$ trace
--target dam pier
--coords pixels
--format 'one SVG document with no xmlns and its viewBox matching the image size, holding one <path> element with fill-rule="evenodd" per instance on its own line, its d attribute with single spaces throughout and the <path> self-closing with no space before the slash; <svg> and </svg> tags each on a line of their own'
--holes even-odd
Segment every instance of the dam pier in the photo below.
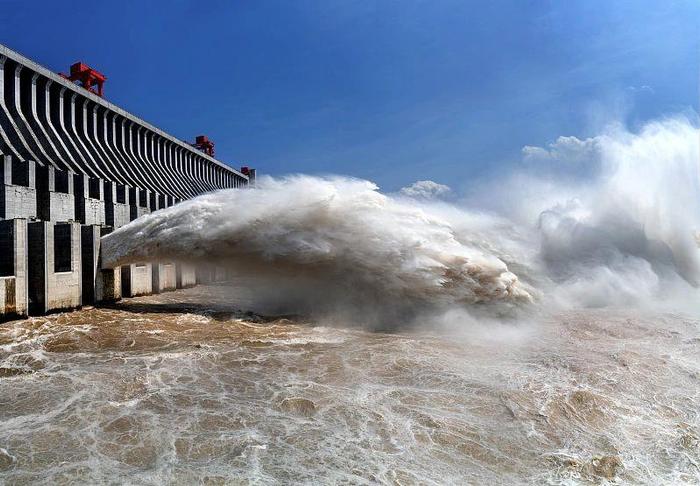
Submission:
<svg viewBox="0 0 700 486">
<path fill-rule="evenodd" d="M 82 63 L 74 63 L 68 75 L 56 74 L 0 44 L 0 320 L 36 315 L 134 296 L 167 291 L 222 279 L 225 273 L 215 268 L 197 268 L 187 262 L 144 262 L 113 268 L 102 268 L 100 254 L 101 237 L 138 218 L 204 193 L 223 189 L 248 187 L 256 172 L 245 167 L 238 171 L 214 158 L 214 143 L 201 134 L 192 145 L 178 139 L 105 100 L 103 96 L 106 77 Z"/>
</svg>

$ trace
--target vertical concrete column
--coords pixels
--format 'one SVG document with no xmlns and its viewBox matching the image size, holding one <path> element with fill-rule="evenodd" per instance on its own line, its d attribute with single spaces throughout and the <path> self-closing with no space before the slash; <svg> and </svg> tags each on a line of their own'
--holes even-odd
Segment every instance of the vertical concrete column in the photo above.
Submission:
<svg viewBox="0 0 700 486">
<path fill-rule="evenodd" d="M 196 268 L 196 284 L 206 284 L 211 283 L 215 281 L 215 270 L 213 265 L 207 264 L 199 264 Z"/>
<path fill-rule="evenodd" d="M 132 297 L 140 295 L 147 295 L 152 293 L 152 265 L 150 264 L 140 264 L 122 265 L 121 271 L 122 297 Z"/>
<path fill-rule="evenodd" d="M 42 314 L 54 310 L 75 308 L 81 306 L 82 284 L 81 255 L 81 231 L 79 223 L 29 222 L 28 227 L 28 277 L 29 313 L 33 315 Z"/>
<path fill-rule="evenodd" d="M 74 180 L 75 202 L 75 214 L 78 221 L 83 224 L 105 224 L 104 191 L 103 179 L 91 178 L 83 174 L 74 174 Z"/>
<path fill-rule="evenodd" d="M 213 283 L 226 281 L 228 277 L 227 269 L 213 264 L 199 264 L 196 268 L 197 283 Z"/>
<path fill-rule="evenodd" d="M 149 205 L 150 194 L 148 190 L 137 188 L 129 188 L 130 222 L 150 212 Z"/>
<path fill-rule="evenodd" d="M 116 229 L 126 224 L 131 221 L 130 192 L 130 187 L 110 181 L 104 181 L 104 191 L 105 221 L 106 225 Z"/>
<path fill-rule="evenodd" d="M 217 282 L 222 282 L 227 280 L 227 272 L 225 268 L 219 266 L 215 266 L 214 269 L 214 281 Z"/>
<path fill-rule="evenodd" d="M 177 286 L 176 264 L 172 263 L 154 263 L 152 266 L 152 293 L 159 293 L 171 290 L 175 290 Z"/>
<path fill-rule="evenodd" d="M 0 221 L 0 320 L 21 316 L 26 316 L 28 312 L 27 263 L 27 219 L 14 219 Z"/>
<path fill-rule="evenodd" d="M 103 182 L 104 186 L 104 197 L 105 219 L 105 224 L 111 227 L 114 227 L 114 214 L 117 192 L 116 183 L 106 180 Z"/>
<path fill-rule="evenodd" d="M 159 209 L 158 204 L 159 198 L 159 194 L 156 192 L 149 192 L 149 205 L 148 205 L 150 212 L 154 212 L 158 210 Z"/>
<path fill-rule="evenodd" d="M 75 220 L 74 174 L 73 173 L 56 169 L 52 166 L 45 166 L 37 169 L 36 174 L 37 198 L 37 209 L 39 219 L 47 221 L 67 222 Z"/>
<path fill-rule="evenodd" d="M 95 289 L 95 296 L 96 302 L 111 302 L 119 300 L 122 298 L 121 272 L 121 267 L 117 267 L 113 269 L 101 269 L 99 273 L 99 277 L 96 282 Z"/>
<path fill-rule="evenodd" d="M 0 175 L 1 179 L 0 184 L 0 218 L 6 219 L 23 218 L 37 218 L 37 203 L 36 182 L 35 163 L 31 161 L 21 161 L 8 155 L 0 156 Z"/>
<path fill-rule="evenodd" d="M 82 239 L 81 247 L 82 265 L 82 305 L 98 302 L 114 301 L 121 299 L 121 271 L 119 267 L 107 269 L 103 269 L 101 263 L 101 237 L 110 232 L 110 228 L 93 225 L 86 225 L 81 227 Z"/>
<path fill-rule="evenodd" d="M 8 155 L 4 155 L 0 157 L 0 163 L 2 166 L 0 172 L 0 177 L 2 177 L 3 184 L 12 185 L 12 156 Z"/>
<path fill-rule="evenodd" d="M 193 264 L 182 262 L 176 264 L 176 285 L 178 289 L 194 287 L 197 283 L 196 268 Z"/>
</svg>

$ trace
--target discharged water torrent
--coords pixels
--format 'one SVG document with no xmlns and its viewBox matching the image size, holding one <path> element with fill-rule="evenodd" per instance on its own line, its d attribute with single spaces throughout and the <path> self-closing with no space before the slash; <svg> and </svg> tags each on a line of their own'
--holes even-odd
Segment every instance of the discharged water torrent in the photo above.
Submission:
<svg viewBox="0 0 700 486">
<path fill-rule="evenodd" d="M 566 298 L 569 305 L 603 305 L 654 300 L 659 293 L 666 297 L 700 283 L 700 262 L 697 237 L 700 215 L 698 130 L 682 119 L 652 124 L 636 135 L 612 128 L 609 134 L 585 141 L 562 137 L 548 149 L 528 147 L 523 151 L 531 164 L 574 165 L 577 157 L 585 157 L 594 172 L 588 184 L 568 188 L 566 183 L 522 174 L 493 181 L 472 204 L 449 204 L 399 195 L 384 195 L 369 181 L 337 177 L 294 176 L 262 179 L 256 191 L 224 190 L 202 196 L 148 216 L 104 238 L 104 263 L 117 265 L 147 258 L 209 260 L 232 267 L 241 275 L 264 277 L 264 289 L 290 311 L 317 310 L 319 306 L 343 310 L 380 312 L 410 309 L 411 316 L 423 309 L 492 307 L 497 311 L 539 303 L 546 306 Z M 291 288 L 277 289 L 292 280 Z"/>
<path fill-rule="evenodd" d="M 224 265 L 235 273 L 233 283 L 132 299 L 117 305 L 8 323 L 0 329 L 0 477 L 12 483 L 88 481 L 105 482 L 128 471 L 135 485 L 173 482 L 209 484 L 315 482 L 358 484 L 601 483 L 696 484 L 700 483 L 700 341 L 698 232 L 700 228 L 700 132 L 693 121 L 677 118 L 654 122 L 633 133 L 616 126 L 589 140 L 563 136 L 547 147 L 524 147 L 522 169 L 459 195 L 432 198 L 431 185 L 386 195 L 371 182 L 337 176 L 260 178 L 256 189 L 213 192 L 143 217 L 103 238 L 103 261 L 109 265 L 169 259 Z"/>
</svg>

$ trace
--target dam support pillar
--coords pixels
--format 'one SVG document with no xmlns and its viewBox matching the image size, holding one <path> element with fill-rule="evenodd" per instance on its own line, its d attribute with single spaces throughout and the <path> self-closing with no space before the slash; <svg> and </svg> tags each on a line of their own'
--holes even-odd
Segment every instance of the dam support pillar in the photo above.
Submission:
<svg viewBox="0 0 700 486">
<path fill-rule="evenodd" d="M 213 270 L 213 281 L 216 282 L 223 282 L 228 280 L 227 272 L 226 268 L 217 266 L 215 266 Z"/>
<path fill-rule="evenodd" d="M 79 223 L 29 222 L 28 227 L 28 279 L 29 313 L 33 315 L 43 314 L 55 310 L 75 308 L 81 306 L 82 282 L 81 259 L 81 232 Z"/>
<path fill-rule="evenodd" d="M 194 287 L 197 283 L 196 271 L 196 267 L 192 264 L 186 263 L 178 263 L 176 266 L 176 284 L 178 289 Z"/>
<path fill-rule="evenodd" d="M 207 264 L 199 264 L 196 269 L 196 284 L 207 284 L 213 282 L 214 270 L 212 266 Z"/>
<path fill-rule="evenodd" d="M 160 209 L 160 195 L 156 192 L 150 192 L 149 190 L 148 199 L 148 207 L 150 212 L 154 212 Z"/>
<path fill-rule="evenodd" d="M 36 174 L 34 161 L 25 162 L 8 155 L 0 155 L 0 201 L 0 218 L 4 219 L 25 218 L 32 219 L 37 217 Z"/>
<path fill-rule="evenodd" d="M 104 185 L 102 179 L 92 178 L 82 174 L 74 174 L 75 208 L 76 218 L 80 223 L 89 225 L 96 224 L 102 225 L 105 224 Z"/>
<path fill-rule="evenodd" d="M 176 274 L 176 266 L 172 263 L 152 263 L 152 293 L 159 293 L 177 289 L 176 281 L 177 283 Z"/>
<path fill-rule="evenodd" d="M 104 181 L 104 192 L 105 224 L 116 229 L 126 224 L 131 221 L 130 196 L 130 188 L 124 185 L 108 181 Z"/>
<path fill-rule="evenodd" d="M 149 262 L 148 264 L 133 264 L 121 266 L 121 273 L 122 297 L 132 297 L 142 295 L 148 295 L 152 293 L 152 266 Z"/>
<path fill-rule="evenodd" d="M 149 191 L 141 188 L 129 188 L 130 222 L 146 214 L 150 213 L 149 204 Z"/>
<path fill-rule="evenodd" d="M 66 171 L 58 170 L 51 166 L 38 167 L 36 171 L 37 205 L 38 218 L 47 221 L 57 221 L 64 222 L 76 220 L 75 209 L 74 180 L 74 174 Z"/>
<path fill-rule="evenodd" d="M 197 283 L 203 283 L 201 284 L 220 282 L 226 281 L 230 279 L 230 271 L 225 267 L 209 264 L 201 264 L 196 267 Z"/>
<path fill-rule="evenodd" d="M 13 219 L 0 221 L 0 320 L 16 317 L 27 317 L 28 309 L 27 266 L 27 219 Z"/>
<path fill-rule="evenodd" d="M 100 302 L 112 302 L 121 299 L 121 267 L 103 269 L 101 263 L 101 237 L 111 232 L 111 228 L 97 225 L 87 225 L 81 227 L 82 239 L 81 245 L 82 265 L 82 305 Z"/>
</svg>

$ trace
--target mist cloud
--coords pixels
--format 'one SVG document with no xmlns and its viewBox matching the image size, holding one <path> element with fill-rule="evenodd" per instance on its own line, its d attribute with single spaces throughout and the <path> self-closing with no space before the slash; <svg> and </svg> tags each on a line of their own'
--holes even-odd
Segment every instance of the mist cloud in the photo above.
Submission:
<svg viewBox="0 0 700 486">
<path fill-rule="evenodd" d="M 417 181 L 408 186 L 401 188 L 399 193 L 405 196 L 420 199 L 434 199 L 449 194 L 451 191 L 450 187 L 446 185 L 440 184 L 430 180 L 420 180 L 422 181 Z"/>
<path fill-rule="evenodd" d="M 434 199 L 450 189 L 431 181 L 419 181 L 394 196 L 380 193 L 372 182 L 344 177 L 315 177 L 298 175 L 281 178 L 262 177 L 257 189 L 220 191 L 195 198 L 136 220 L 103 238 L 104 263 L 112 265 L 141 261 L 168 260 L 206 261 L 229 266 L 241 275 L 256 276 L 260 297 L 295 311 L 343 311 L 384 322 L 416 316 L 427 310 L 482 307 L 497 313 L 530 306 L 533 301 L 546 307 L 553 302 L 567 307 L 654 304 L 679 291 L 691 291 L 700 281 L 700 260 L 695 236 L 700 229 L 700 132 L 695 124 L 682 117 L 653 122 L 633 133 L 616 124 L 599 136 L 587 139 L 563 137 L 545 147 L 524 147 L 524 161 L 548 172 L 541 178 L 531 172 L 500 175 L 467 205 L 448 204 Z M 559 167 L 596 167 L 587 179 L 572 179 L 557 173 Z"/>
</svg>

